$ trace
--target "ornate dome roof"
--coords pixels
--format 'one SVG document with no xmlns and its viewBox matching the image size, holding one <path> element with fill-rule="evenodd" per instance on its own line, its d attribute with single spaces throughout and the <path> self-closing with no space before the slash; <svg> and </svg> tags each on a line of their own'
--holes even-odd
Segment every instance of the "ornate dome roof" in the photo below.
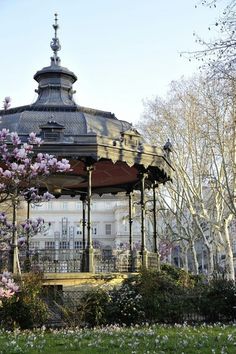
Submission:
<svg viewBox="0 0 236 354">
<path fill-rule="evenodd" d="M 43 139 L 44 143 L 40 146 L 39 151 L 50 153 L 60 157 L 65 157 L 69 159 L 73 170 L 73 176 L 64 178 L 63 185 L 65 190 L 85 191 L 87 187 L 86 176 L 86 166 L 93 164 L 94 168 L 92 182 L 94 191 L 100 193 L 125 191 L 135 188 L 140 188 L 139 172 L 145 170 L 148 174 L 147 180 L 149 184 L 154 182 L 163 183 L 171 179 L 172 169 L 168 154 L 163 149 L 145 143 L 143 138 L 130 123 L 117 119 L 113 113 L 85 107 L 76 104 L 73 98 L 74 93 L 73 84 L 77 79 L 76 75 L 66 68 L 61 66 L 58 52 L 61 48 L 57 34 L 58 26 L 56 14 L 53 26 L 55 33 L 51 43 L 53 54 L 50 65 L 36 72 L 34 78 L 38 83 L 38 98 L 33 104 L 0 111 L 0 129 L 8 129 L 12 132 L 17 132 L 23 142 L 28 138 L 29 133 L 34 132 Z M 70 181 L 74 178 L 73 183 Z"/>
<path fill-rule="evenodd" d="M 55 34 L 51 42 L 51 47 L 53 51 L 53 55 L 51 58 L 51 64 L 36 72 L 34 78 L 38 83 L 38 90 L 37 88 L 38 98 L 34 104 L 13 108 L 6 110 L 0 110 L 0 129 L 7 128 L 11 131 L 17 131 L 19 135 L 26 135 L 33 131 L 39 135 L 41 131 L 40 127 L 51 121 L 53 121 L 64 126 L 64 132 L 63 136 L 65 141 L 70 141 L 77 136 L 91 133 L 110 137 L 113 139 L 119 139 L 121 132 L 131 128 L 131 124 L 127 122 L 119 120 L 110 112 L 103 111 L 80 106 L 76 104 L 73 98 L 74 93 L 73 84 L 77 80 L 77 76 L 71 71 L 60 65 L 60 59 L 58 56 L 58 52 L 61 48 L 57 35 L 57 31 L 59 27 L 57 21 L 57 15 L 55 15 L 55 22 L 53 26 Z"/>
</svg>

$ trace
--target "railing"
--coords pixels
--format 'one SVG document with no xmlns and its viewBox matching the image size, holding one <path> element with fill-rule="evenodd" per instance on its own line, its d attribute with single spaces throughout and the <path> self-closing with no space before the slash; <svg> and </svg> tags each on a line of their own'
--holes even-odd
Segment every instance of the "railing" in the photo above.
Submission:
<svg viewBox="0 0 236 354">
<path fill-rule="evenodd" d="M 83 252 L 80 250 L 72 250 L 68 249 L 64 250 L 58 249 L 60 250 L 47 250 L 43 249 L 38 251 L 33 255 L 30 256 L 30 263 L 32 271 L 39 270 L 48 273 L 67 273 L 82 272 L 82 268 Z M 22 257 L 21 258 L 22 269 L 24 269 L 23 265 L 26 258 Z"/>
<path fill-rule="evenodd" d="M 136 271 L 138 270 L 138 266 L 134 264 L 134 259 L 138 257 L 139 256 L 132 257 L 132 256 L 129 251 L 113 251 L 113 254 L 110 256 L 104 256 L 103 254 L 99 253 L 95 253 L 94 261 L 95 267 L 95 272 L 99 273 L 102 272 L 127 272 Z"/>
<path fill-rule="evenodd" d="M 79 249 L 42 249 L 30 254 L 29 259 L 30 267 L 26 268 L 27 261 L 25 252 L 20 252 L 20 261 L 21 269 L 23 270 L 41 271 L 47 273 L 77 273 L 86 271 L 86 261 L 88 256 L 87 252 Z M 119 273 L 138 272 L 142 264 L 142 255 L 138 252 L 131 252 L 127 250 L 113 250 L 111 255 L 106 255 L 100 250 L 94 250 L 93 259 L 94 273 Z M 147 266 L 150 268 L 158 269 L 158 259 L 157 254 L 148 252 L 148 261 Z M 7 255 L 5 251 L 4 255 L 0 250 L 0 271 L 7 268 Z"/>
<path fill-rule="evenodd" d="M 201 311 L 197 304 L 199 299 L 197 296 L 189 296 L 176 296 L 175 299 L 174 309 L 167 310 L 164 314 L 161 308 L 159 308 L 159 312 L 156 308 L 156 321 L 162 323 L 162 322 L 172 324 L 189 322 L 187 323 L 197 323 L 208 322 L 210 321 L 206 314 Z M 76 322 L 76 315 L 78 312 L 78 308 L 82 305 L 83 307 L 83 302 L 86 301 L 84 295 L 85 294 L 84 290 L 65 290 L 61 289 L 57 290 L 46 295 L 47 302 L 52 313 L 53 313 L 54 317 L 49 320 L 48 325 L 50 326 L 54 325 L 58 326 L 65 326 L 67 320 L 60 309 L 64 307 L 71 310 L 72 315 L 70 320 Z M 236 318 L 235 317 L 235 310 L 233 307 L 232 312 L 232 319 Z M 60 305 L 55 308 L 55 303 Z M 74 313 L 74 320 L 72 317 Z M 221 320 L 224 320 L 223 316 Z"/>
<path fill-rule="evenodd" d="M 157 253 L 153 253 L 151 252 L 149 253 L 148 254 L 148 266 L 149 270 L 150 268 L 154 269 L 158 269 L 159 259 L 159 257 Z"/>
</svg>

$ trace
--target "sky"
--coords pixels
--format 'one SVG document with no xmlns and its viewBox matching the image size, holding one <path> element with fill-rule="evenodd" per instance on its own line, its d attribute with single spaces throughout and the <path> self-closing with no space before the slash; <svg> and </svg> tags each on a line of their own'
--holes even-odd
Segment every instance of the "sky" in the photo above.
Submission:
<svg viewBox="0 0 236 354">
<path fill-rule="evenodd" d="M 77 75 L 78 81 L 73 85 L 76 92 L 74 97 L 77 104 L 114 113 L 117 118 L 136 124 L 140 120 L 144 109 L 143 101 L 159 96 L 165 97 L 171 80 L 177 80 L 183 77 L 187 78 L 198 72 L 198 62 L 189 62 L 187 58 L 180 57 L 180 52 L 201 49 L 194 41 L 193 31 L 207 40 L 214 38 L 215 34 L 208 30 L 208 26 L 215 23 L 220 11 L 219 7 L 210 9 L 200 5 L 198 0 L 58 0 L 0 0 L 0 105 L 6 95 L 12 98 L 12 107 L 33 103 L 37 97 L 35 91 L 37 84 L 33 77 L 37 71 L 50 64 L 51 49 L 50 42 L 54 34 L 52 26 L 54 19 L 54 12 L 58 13 L 58 22 L 60 27 L 58 33 L 61 45 L 60 57 L 62 66 L 66 67 Z"/>
</svg>

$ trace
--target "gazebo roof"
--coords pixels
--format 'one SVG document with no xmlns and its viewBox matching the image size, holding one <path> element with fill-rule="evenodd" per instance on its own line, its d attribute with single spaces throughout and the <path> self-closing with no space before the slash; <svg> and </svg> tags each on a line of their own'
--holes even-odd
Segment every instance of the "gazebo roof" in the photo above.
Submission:
<svg viewBox="0 0 236 354">
<path fill-rule="evenodd" d="M 145 143 L 144 139 L 130 123 L 117 119 L 113 113 L 80 106 L 76 104 L 73 98 L 73 84 L 77 79 L 76 75 L 66 68 L 61 66 L 58 54 L 60 44 L 57 35 L 58 25 L 56 16 L 54 26 L 55 34 L 51 44 L 53 55 L 51 59 L 51 65 L 40 70 L 33 77 L 38 83 L 38 98 L 33 104 L 0 111 L 0 129 L 5 128 L 18 133 L 22 140 L 27 139 L 30 132 L 34 132 L 43 139 L 44 143 L 39 149 L 44 152 L 55 154 L 56 156 L 69 158 L 73 171 L 70 176 L 62 179 L 54 176 L 50 182 L 55 186 L 59 185 L 68 193 L 86 190 L 86 166 L 90 164 L 94 165 L 92 180 L 93 191 L 98 193 L 126 191 L 138 187 L 139 173 L 144 170 L 148 173 L 148 182 L 164 183 L 171 179 L 172 169 L 168 154 L 162 149 Z"/>
</svg>

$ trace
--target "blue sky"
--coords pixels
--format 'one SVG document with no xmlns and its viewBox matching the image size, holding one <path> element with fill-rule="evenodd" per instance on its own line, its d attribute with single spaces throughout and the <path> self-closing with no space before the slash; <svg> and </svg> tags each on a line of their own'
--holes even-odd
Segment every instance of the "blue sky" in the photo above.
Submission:
<svg viewBox="0 0 236 354">
<path fill-rule="evenodd" d="M 208 26 L 214 23 L 221 9 L 208 9 L 200 5 L 195 7 L 199 0 L 34 0 L 0 0 L 0 103 L 7 95 L 12 97 L 12 107 L 33 103 L 37 95 L 34 91 L 37 87 L 37 83 L 32 79 L 35 72 L 45 66 L 49 66 L 51 53 L 50 42 L 53 35 L 52 24 L 54 20 L 54 12 L 58 13 L 60 29 L 58 33 L 62 48 L 59 53 L 61 64 L 71 70 L 79 77 L 74 87 L 77 92 L 75 96 L 76 102 L 80 105 L 113 112 L 120 119 L 126 120 L 134 124 L 139 120 L 143 110 L 143 100 L 157 96 L 165 96 L 169 83 L 173 80 L 178 80 L 181 76 L 188 77 L 199 70 L 197 63 L 189 63 L 187 59 L 180 58 L 179 52 L 184 51 L 198 49 L 193 36 L 194 31 L 206 39 L 213 35 L 212 31 L 208 31 Z"/>
</svg>

